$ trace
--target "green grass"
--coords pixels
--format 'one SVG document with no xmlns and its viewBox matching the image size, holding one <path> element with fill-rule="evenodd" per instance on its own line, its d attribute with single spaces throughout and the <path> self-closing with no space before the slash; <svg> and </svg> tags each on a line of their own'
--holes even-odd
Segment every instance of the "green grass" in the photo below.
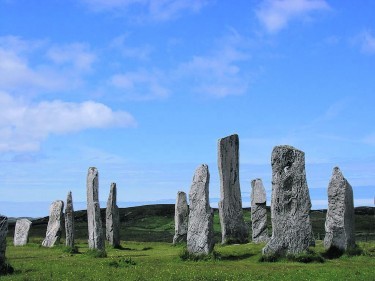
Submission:
<svg viewBox="0 0 375 281">
<path fill-rule="evenodd" d="M 14 225 L 9 224 L 8 243 L 6 255 L 9 263 L 15 270 L 14 274 L 0 277 L 1 281 L 6 280 L 165 280 L 374 280 L 375 257 L 374 224 L 374 213 L 356 213 L 356 235 L 371 242 L 357 242 L 360 248 L 340 255 L 336 258 L 330 259 L 326 258 L 324 262 L 320 262 L 326 253 L 321 240 L 317 240 L 317 246 L 310 252 L 272 262 L 260 262 L 263 244 L 221 245 L 220 223 L 217 209 L 215 210 L 214 223 L 215 238 L 216 242 L 214 257 L 202 259 L 180 259 L 185 247 L 183 243 L 173 246 L 171 244 L 174 233 L 174 205 L 154 205 L 120 209 L 122 246 L 116 249 L 110 246 L 106 246 L 106 256 L 97 258 L 98 253 L 93 253 L 88 249 L 87 238 L 87 224 L 85 211 L 76 211 L 75 222 L 76 247 L 71 249 L 64 246 L 64 236 L 61 240 L 61 244 L 52 248 L 41 247 L 41 243 L 44 237 L 48 219 L 44 218 L 34 222 L 31 228 L 29 244 L 23 247 L 13 247 Z M 311 218 L 315 235 L 320 234 L 320 239 L 324 239 L 324 229 L 325 213 L 321 211 L 312 211 Z M 244 219 L 251 229 L 250 211 L 244 208 Z M 268 227 L 271 233 L 271 222 L 269 216 Z"/>
<path fill-rule="evenodd" d="M 306 263 L 295 261 L 281 260 L 273 263 L 259 262 L 261 250 L 264 244 L 229 245 L 227 246 L 215 245 L 215 251 L 220 258 L 194 261 L 180 259 L 180 254 L 184 249 L 184 245 L 173 246 L 169 243 L 161 242 L 123 242 L 120 249 L 106 247 L 107 257 L 103 258 L 96 258 L 89 254 L 88 245 L 79 240 L 77 244 L 78 253 L 67 253 L 65 247 L 59 246 L 52 248 L 39 247 L 39 244 L 31 243 L 23 247 L 14 247 L 9 239 L 7 250 L 8 261 L 14 268 L 15 272 L 11 275 L 2 276 L 0 280 L 119 280 L 374 280 L 375 259 L 367 255 L 353 256 L 344 255 L 337 259 L 327 260 L 323 263 Z M 358 245 L 370 253 L 374 247 L 374 243 L 364 242 Z M 321 255 L 324 251 L 321 240 L 317 242 L 317 246 L 314 251 Z"/>
</svg>

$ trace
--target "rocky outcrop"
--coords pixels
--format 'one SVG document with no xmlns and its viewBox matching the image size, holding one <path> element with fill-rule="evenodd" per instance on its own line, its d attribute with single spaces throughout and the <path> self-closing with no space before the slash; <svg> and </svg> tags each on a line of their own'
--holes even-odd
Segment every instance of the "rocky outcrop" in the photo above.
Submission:
<svg viewBox="0 0 375 281">
<path fill-rule="evenodd" d="M 109 244 L 113 246 L 114 247 L 119 247 L 120 245 L 120 220 L 118 207 L 116 201 L 117 203 L 117 190 L 116 183 L 111 183 L 109 197 L 107 202 L 106 213 L 106 237 L 108 242 L 109 240 Z"/>
<path fill-rule="evenodd" d="M 68 192 L 65 210 L 65 221 L 66 241 L 66 246 L 69 247 L 73 248 L 75 243 L 74 232 L 75 232 L 74 219 L 74 211 L 72 197 L 72 192 L 70 191 Z"/>
<path fill-rule="evenodd" d="M 325 248 L 335 247 L 344 250 L 355 247 L 354 222 L 354 214 L 353 191 L 351 186 L 345 178 L 339 168 L 335 167 L 333 170 L 332 176 L 329 183 L 328 190 L 328 206 L 325 225 L 326 234 L 324 240 L 324 244 Z"/>
<path fill-rule="evenodd" d="M 239 178 L 239 142 L 238 135 L 235 134 L 218 140 L 218 165 L 220 180 L 220 193 L 219 212 L 222 236 L 222 243 L 244 243 L 248 242 L 249 230 L 243 219 L 242 202 Z"/>
<path fill-rule="evenodd" d="M 209 254 L 213 251 L 214 245 L 213 215 L 213 211 L 210 206 L 209 201 L 209 181 L 210 177 L 208 167 L 207 165 L 201 165 L 196 169 L 190 191 L 189 196 L 190 207 L 187 238 L 187 249 L 189 253 L 196 255 L 205 255 Z"/>
<path fill-rule="evenodd" d="M 306 179 L 305 166 L 305 153 L 291 146 L 276 146 L 273 150 L 271 159 L 272 169 L 272 191 L 271 208 L 272 230 L 272 236 L 270 240 L 263 249 L 263 254 L 274 254 L 278 255 L 295 254 L 301 253 L 311 245 L 313 240 L 312 234 L 312 230 L 309 213 L 311 208 L 311 203 Z"/>
<path fill-rule="evenodd" d="M 100 251 L 105 251 L 105 244 L 102 226 L 100 211 L 100 206 L 98 197 L 99 187 L 99 176 L 98 171 L 95 167 L 91 167 L 88 169 L 87 180 L 87 208 L 88 230 L 88 244 L 90 249 L 96 249 Z"/>
<path fill-rule="evenodd" d="M 29 233 L 30 227 L 32 223 L 30 220 L 26 219 L 18 219 L 16 222 L 14 236 L 14 242 L 13 240 L 14 246 L 23 246 L 27 244 L 28 242 Z"/>
<path fill-rule="evenodd" d="M 266 192 L 261 179 L 255 179 L 251 181 L 252 190 L 251 191 L 251 209 L 252 231 L 252 241 L 256 243 L 265 242 L 269 240 L 267 228 L 267 221 L 266 198 Z"/>
<path fill-rule="evenodd" d="M 42 246 L 47 247 L 52 247 L 60 242 L 62 228 L 63 214 L 64 202 L 60 200 L 55 200 L 50 206 L 50 212 L 49 219 L 47 227 L 46 236 L 42 243 Z"/>
<path fill-rule="evenodd" d="M 173 244 L 179 243 L 181 242 L 185 242 L 187 238 L 188 224 L 189 211 L 187 201 L 187 197 L 185 192 L 179 191 L 177 194 L 176 202 L 175 207 L 175 234 L 173 240 Z"/>
</svg>

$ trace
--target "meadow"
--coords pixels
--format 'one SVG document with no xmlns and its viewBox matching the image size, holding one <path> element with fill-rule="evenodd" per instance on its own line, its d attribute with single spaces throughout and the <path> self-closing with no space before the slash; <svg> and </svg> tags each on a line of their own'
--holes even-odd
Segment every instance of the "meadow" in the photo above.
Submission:
<svg viewBox="0 0 375 281">
<path fill-rule="evenodd" d="M 345 254 L 338 258 L 331 259 L 325 258 L 323 262 L 316 262 L 306 263 L 282 259 L 276 262 L 260 262 L 262 248 L 265 244 L 221 245 L 217 243 L 215 247 L 215 256 L 205 260 L 194 261 L 181 259 L 181 254 L 184 250 L 184 245 L 173 246 L 171 242 L 173 235 L 173 207 L 166 205 L 155 205 L 121 209 L 122 225 L 121 233 L 123 241 L 120 249 L 115 249 L 110 246 L 106 247 L 107 257 L 97 258 L 89 251 L 86 238 L 87 228 L 84 211 L 77 211 L 76 216 L 76 242 L 78 253 L 70 253 L 64 245 L 64 238 L 61 239 L 61 244 L 51 248 L 45 248 L 40 246 L 45 234 L 46 224 L 46 218 L 36 221 L 32 228 L 28 245 L 21 247 L 14 247 L 12 239 L 12 225 L 9 229 L 7 251 L 8 262 L 14 267 L 15 271 L 12 275 L 1 276 L 1 280 L 375 280 L 375 241 L 371 239 L 374 226 L 374 219 L 373 208 L 368 212 L 357 212 L 356 217 L 358 226 L 356 229 L 357 237 L 367 237 L 367 242 L 357 242 L 363 253 L 352 256 Z M 322 227 L 324 212 L 318 212 L 312 215 L 314 228 L 318 229 Z M 324 255 L 325 251 L 321 240 L 317 240 L 316 247 L 312 248 L 316 255 Z M 217 214 L 215 214 L 215 239 L 220 242 L 220 227 Z M 245 209 L 245 220 L 250 224 L 250 218 Z"/>
</svg>

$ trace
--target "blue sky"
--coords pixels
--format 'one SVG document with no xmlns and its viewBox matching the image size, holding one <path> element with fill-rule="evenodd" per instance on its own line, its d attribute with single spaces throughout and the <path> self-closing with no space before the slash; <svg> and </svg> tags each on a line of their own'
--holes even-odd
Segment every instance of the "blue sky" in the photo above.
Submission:
<svg viewBox="0 0 375 281">
<path fill-rule="evenodd" d="M 111 181 L 117 183 L 119 206 L 156 202 L 173 202 L 178 190 L 188 192 L 195 168 L 202 163 L 208 163 L 211 175 L 210 194 L 212 204 L 216 206 L 219 190 L 217 162 L 217 139 L 237 132 L 240 139 L 240 177 L 244 206 L 248 205 L 251 179 L 262 177 L 269 198 L 271 191 L 271 152 L 274 145 L 289 144 L 304 151 L 306 156 L 306 173 L 314 209 L 327 207 L 326 189 L 334 166 L 338 166 L 354 188 L 355 206 L 364 205 L 373 206 L 375 191 L 375 22 L 373 18 L 375 1 L 281 0 L 220 1 L 208 0 L 88 0 L 74 1 L 0 0 L 0 212 L 9 216 L 47 216 L 49 203 L 58 199 L 65 200 L 68 191 L 72 189 L 76 209 L 85 208 L 86 193 L 85 184 L 88 166 L 97 166 L 100 176 L 100 201 L 106 201 Z"/>
</svg>

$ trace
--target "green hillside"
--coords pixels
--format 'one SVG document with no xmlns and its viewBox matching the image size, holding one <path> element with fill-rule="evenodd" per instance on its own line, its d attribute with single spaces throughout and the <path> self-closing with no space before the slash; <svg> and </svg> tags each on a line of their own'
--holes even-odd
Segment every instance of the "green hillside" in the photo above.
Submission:
<svg viewBox="0 0 375 281">
<path fill-rule="evenodd" d="M 121 240 L 126 241 L 153 242 L 171 242 L 174 234 L 174 204 L 160 204 L 158 205 L 149 205 L 126 208 L 120 208 L 121 234 Z M 374 207 L 359 207 L 355 209 L 356 230 L 356 236 L 358 241 L 375 240 L 375 222 Z M 311 212 L 311 217 L 314 234 L 317 239 L 324 239 L 324 227 L 326 210 L 315 210 Z M 76 239 L 82 239 L 83 241 L 87 239 L 87 219 L 86 210 L 75 211 L 75 221 Z M 30 239 L 41 239 L 44 237 L 48 221 L 48 216 L 40 219 L 34 220 L 30 232 Z M 215 208 L 214 222 L 215 236 L 217 242 L 221 241 L 220 225 L 218 212 Z M 251 230 L 250 208 L 244 208 L 244 214 L 245 220 Z M 14 222 L 9 222 L 9 228 L 8 237 L 13 237 L 14 233 Z M 268 226 L 269 232 L 271 235 L 271 230 L 270 209 L 268 207 Z M 101 209 L 103 224 L 105 227 L 105 209 Z"/>
</svg>

